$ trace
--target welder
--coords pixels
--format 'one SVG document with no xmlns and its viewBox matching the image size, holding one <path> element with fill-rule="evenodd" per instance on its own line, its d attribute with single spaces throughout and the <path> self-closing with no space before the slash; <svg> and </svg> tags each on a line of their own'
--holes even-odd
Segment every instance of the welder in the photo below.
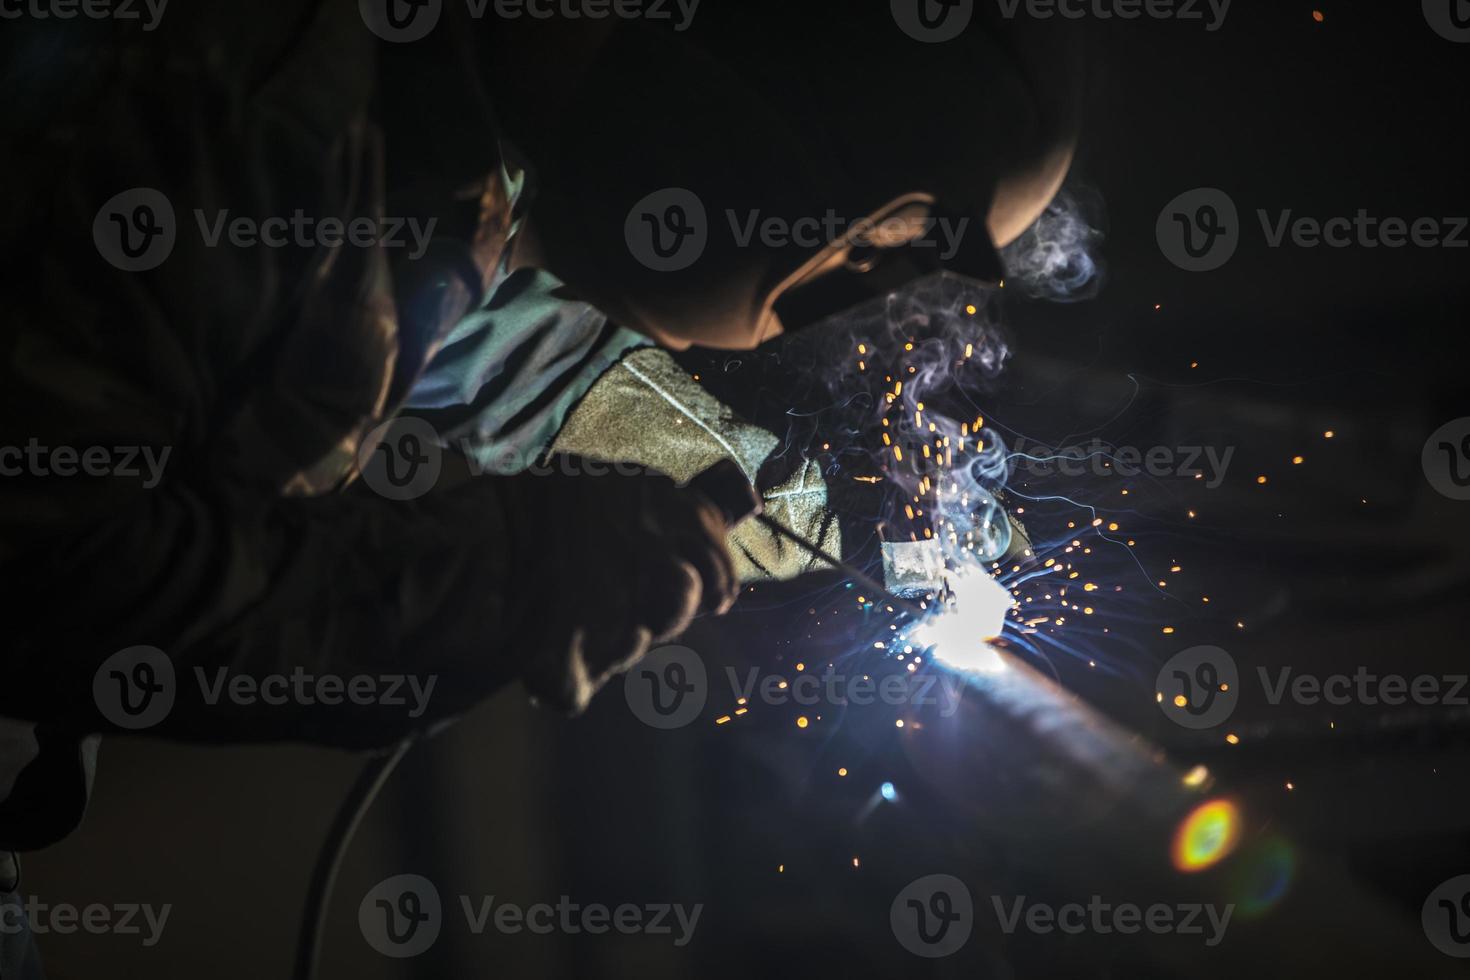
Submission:
<svg viewBox="0 0 1470 980">
<path fill-rule="evenodd" d="M 82 20 L 21 22 L 7 29 L 2 154 L 11 189 L 3 215 L 6 379 L 0 445 L 169 451 L 156 487 L 124 472 L 66 477 L 34 467 L 0 481 L 7 645 L 0 848 L 25 851 L 74 828 L 89 787 L 94 734 L 130 730 L 98 703 L 99 672 L 120 650 L 159 650 L 174 672 L 169 709 L 146 729 L 162 737 L 215 742 L 295 740 L 351 748 L 376 748 L 455 717 L 517 677 L 542 702 L 578 711 L 605 679 L 700 614 L 727 610 L 743 576 L 796 574 L 811 565 L 745 527 L 733 557 L 719 508 L 679 484 L 710 461 L 731 457 L 755 481 L 775 439 L 734 417 L 683 374 L 660 348 L 750 348 L 941 269 L 910 242 L 839 239 L 821 248 L 737 241 L 717 229 L 724 215 L 963 218 L 975 228 L 953 272 L 987 279 L 1000 273 L 995 250 L 1029 226 L 1057 189 L 1072 158 L 1075 57 L 1049 27 L 975 18 L 953 41 L 912 38 L 884 3 L 833 16 L 804 3 L 705 1 L 686 30 L 635 19 L 472 20 L 454 3 L 424 37 L 390 42 L 373 33 L 368 4 L 299 0 L 260 8 L 172 8 L 155 31 L 133 33 Z M 344 678 L 410 673 L 441 678 L 427 711 L 413 717 L 395 706 L 346 698 L 270 708 L 207 696 L 196 675 L 295 672 Z M 436 230 L 425 252 L 292 241 L 278 248 L 211 242 L 198 215 L 285 216 L 300 210 L 323 219 L 413 219 Z M 681 270 L 641 261 L 627 234 L 631 211 L 669 188 L 691 193 L 714 219 L 702 255 Z M 436 485 L 406 501 L 376 492 L 359 475 L 397 419 L 429 424 L 445 450 Z M 833 544 L 817 475 L 761 492 L 790 501 L 775 516 Z M 140 188 L 159 193 L 175 214 L 167 258 L 139 268 L 133 243 L 104 235 L 163 229 Z M 589 476 L 572 452 L 672 471 Z M 4 936 L 0 975 L 9 976 L 29 947 Z"/>
</svg>

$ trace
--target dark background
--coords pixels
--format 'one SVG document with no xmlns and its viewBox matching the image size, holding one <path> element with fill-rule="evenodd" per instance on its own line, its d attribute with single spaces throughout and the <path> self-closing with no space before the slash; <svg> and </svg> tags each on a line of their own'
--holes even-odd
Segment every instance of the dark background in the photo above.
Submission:
<svg viewBox="0 0 1470 980">
<path fill-rule="evenodd" d="M 1469 249 L 1267 248 L 1254 212 L 1416 218 L 1467 215 L 1464 90 L 1470 51 L 1433 33 L 1416 5 L 1321 4 L 1239 2 L 1217 33 L 1196 22 L 1142 20 L 1101 24 L 1076 181 L 1104 201 L 1106 280 L 1097 298 L 1068 306 L 1006 298 L 1014 358 L 989 410 L 1008 428 L 1044 443 L 1093 432 L 1121 445 L 1234 445 L 1237 454 L 1220 489 L 1160 480 L 1127 504 L 1150 575 L 1181 565 L 1164 601 L 1121 566 L 1109 574 L 1138 595 L 1097 649 L 1108 671 L 1063 658 L 1054 664 L 1067 684 L 1188 766 L 1203 762 L 1248 809 L 1250 833 L 1290 840 L 1297 870 L 1287 897 L 1256 922 L 1236 922 L 1221 947 L 1155 937 L 975 936 L 959 955 L 930 962 L 904 952 L 888 927 L 889 902 L 912 879 L 939 871 L 962 878 L 974 892 L 1082 902 L 1095 891 L 1145 902 L 1177 899 L 1148 875 L 1168 840 L 1077 789 L 1072 819 L 1044 825 L 963 805 L 942 784 L 964 785 L 963 799 L 1004 798 L 1020 747 L 990 740 L 948 771 L 922 765 L 923 735 L 894 728 L 895 709 L 855 709 L 796 728 L 797 710 L 766 707 L 718 728 L 709 719 L 669 734 L 639 724 L 614 685 L 584 718 L 568 723 L 527 707 L 519 690 L 507 691 L 447 734 L 415 748 L 370 817 L 340 884 L 326 945 L 327 976 L 508 976 L 1128 976 L 1288 974 L 1451 976 L 1460 965 L 1433 951 L 1418 928 L 1419 906 L 1436 884 L 1470 870 L 1465 720 L 1442 708 L 1383 720 L 1373 708 L 1274 707 L 1246 700 L 1232 724 L 1240 745 L 1170 726 L 1153 705 L 1153 673 L 1173 652 L 1201 642 L 1223 645 L 1242 666 L 1291 664 L 1300 672 L 1456 673 L 1470 669 L 1465 646 L 1469 506 L 1435 494 L 1421 472 L 1420 447 L 1438 425 L 1470 413 L 1464 377 Z M 359 759 L 301 748 L 223 750 L 116 739 L 106 743 L 93 808 L 78 834 L 26 862 L 27 890 L 69 901 L 173 903 L 163 943 L 147 950 L 127 936 L 40 938 L 54 977 L 284 976 L 314 852 Z M 451 925 L 429 955 L 395 964 L 368 950 L 356 927 L 356 901 L 379 879 L 408 870 L 429 875 L 442 891 L 520 902 L 704 902 L 695 942 L 679 950 L 660 937 L 473 936 Z M 702 624 L 685 640 L 710 662 L 781 670 L 834 657 L 850 635 L 840 582 L 806 582 L 794 588 L 760 587 L 724 622 Z M 1180 192 L 1204 185 L 1229 192 L 1247 225 L 1239 252 L 1222 270 L 1191 275 L 1167 263 L 1153 236 L 1159 210 Z M 768 416 L 788 383 L 779 346 L 749 356 L 691 355 L 690 367 L 735 406 Z M 955 99 L 955 126 L 984 126 L 983 108 Z M 861 815 L 883 780 L 897 785 L 900 799 Z M 1111 483 L 1076 488 L 1103 507 Z"/>
</svg>

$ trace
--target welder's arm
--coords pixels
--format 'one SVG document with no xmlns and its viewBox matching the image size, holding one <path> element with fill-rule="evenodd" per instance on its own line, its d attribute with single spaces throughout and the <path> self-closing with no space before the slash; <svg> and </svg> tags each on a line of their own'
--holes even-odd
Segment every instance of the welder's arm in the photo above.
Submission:
<svg viewBox="0 0 1470 980">
<path fill-rule="evenodd" d="M 580 709 L 611 672 L 640 655 L 651 640 L 678 632 L 696 612 L 724 610 L 737 589 L 714 508 L 662 477 L 527 477 L 473 479 L 408 502 L 387 501 L 360 487 L 332 497 L 256 502 L 222 488 L 175 487 L 140 496 L 136 507 L 29 555 L 3 604 L 18 634 L 7 658 L 0 713 L 81 731 L 115 730 L 94 699 L 94 677 L 105 660 L 117 650 L 146 644 L 164 650 L 174 669 L 172 708 L 147 734 L 200 741 L 301 741 L 349 747 L 384 745 L 466 711 L 503 684 L 522 676 L 529 690 L 559 708 Z M 277 705 L 236 699 L 230 685 L 303 677 L 307 697 L 276 686 Z M 341 694 L 358 678 L 372 678 L 383 697 L 358 703 Z M 322 677 L 337 678 L 339 704 L 321 703 Z"/>
<path fill-rule="evenodd" d="M 504 587 L 510 567 L 501 545 L 507 524 L 499 494 L 487 494 L 488 483 L 403 504 L 359 494 L 258 502 L 222 487 L 175 486 L 139 497 L 137 504 L 10 564 L 26 573 L 6 599 L 11 621 L 25 625 L 7 657 L 0 712 L 81 732 L 115 730 L 94 699 L 94 675 L 113 652 L 140 644 L 158 647 L 173 663 L 172 708 L 147 734 L 206 741 L 296 740 L 344 746 L 379 746 L 463 710 L 517 673 L 518 658 L 500 642 L 516 625 Z M 312 678 L 398 675 L 406 704 L 325 704 L 287 692 L 284 704 L 240 703 L 228 686 L 299 672 Z M 414 714 L 413 681 L 423 688 L 437 677 L 423 712 Z"/>
</svg>

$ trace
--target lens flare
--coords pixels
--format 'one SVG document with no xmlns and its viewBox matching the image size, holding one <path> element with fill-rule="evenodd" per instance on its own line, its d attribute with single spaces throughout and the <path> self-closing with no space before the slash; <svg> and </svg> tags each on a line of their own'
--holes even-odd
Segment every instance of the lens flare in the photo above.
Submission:
<svg viewBox="0 0 1470 980">
<path fill-rule="evenodd" d="M 1296 856 L 1291 844 L 1280 838 L 1270 838 L 1260 844 L 1244 851 L 1231 878 L 1232 895 L 1242 918 L 1253 918 L 1264 914 L 1280 902 L 1289 889 L 1296 871 Z"/>
<path fill-rule="evenodd" d="M 1196 872 L 1208 869 L 1229 855 L 1240 840 L 1241 818 L 1239 808 L 1229 800 L 1219 799 L 1202 804 L 1185 817 L 1176 831 L 1171 848 L 1171 858 L 1176 869 L 1182 872 Z"/>
</svg>

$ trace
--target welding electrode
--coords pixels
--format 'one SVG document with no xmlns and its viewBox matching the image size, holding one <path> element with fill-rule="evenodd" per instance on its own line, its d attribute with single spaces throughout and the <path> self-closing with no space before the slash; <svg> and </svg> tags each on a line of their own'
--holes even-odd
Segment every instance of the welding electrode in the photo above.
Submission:
<svg viewBox="0 0 1470 980">
<path fill-rule="evenodd" d="M 736 463 L 727 459 L 713 465 L 690 480 L 688 486 L 718 508 L 732 529 L 747 519 L 753 518 L 777 535 L 842 573 L 888 603 L 916 618 L 925 617 L 925 610 L 913 602 L 900 598 L 863 571 L 833 556 L 820 547 L 762 512 L 761 499 Z"/>
</svg>

